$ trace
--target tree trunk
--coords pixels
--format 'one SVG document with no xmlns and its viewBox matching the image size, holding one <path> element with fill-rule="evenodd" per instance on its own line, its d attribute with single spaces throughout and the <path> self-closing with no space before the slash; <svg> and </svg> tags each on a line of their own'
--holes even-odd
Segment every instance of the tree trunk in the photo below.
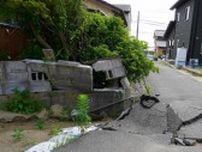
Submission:
<svg viewBox="0 0 202 152">
<path fill-rule="evenodd" d="M 52 49 L 52 48 L 42 37 L 42 36 L 37 33 L 35 29 L 31 24 L 30 26 L 32 31 L 34 35 L 37 40 L 44 48 L 45 49 Z"/>
<path fill-rule="evenodd" d="M 66 40 L 65 36 L 63 32 L 59 31 L 58 34 L 59 37 L 62 43 L 64 49 L 69 55 L 71 53 L 66 42 Z"/>
</svg>

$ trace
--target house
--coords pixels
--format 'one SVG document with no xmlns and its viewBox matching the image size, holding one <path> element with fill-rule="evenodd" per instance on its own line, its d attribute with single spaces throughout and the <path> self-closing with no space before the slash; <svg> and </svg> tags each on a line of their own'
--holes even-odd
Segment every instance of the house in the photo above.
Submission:
<svg viewBox="0 0 202 152">
<path fill-rule="evenodd" d="M 175 10 L 175 43 L 174 45 L 175 51 L 179 48 L 183 47 L 183 48 L 187 49 L 187 57 L 186 61 L 189 62 L 194 60 L 192 59 L 198 60 L 200 64 L 201 63 L 202 63 L 202 18 L 202 1 L 200 0 L 178 0 L 171 8 L 171 10 Z"/>
<path fill-rule="evenodd" d="M 130 5 L 114 5 L 107 2 L 103 0 L 86 0 L 85 2 L 84 0 L 84 5 L 87 9 L 88 10 L 92 12 L 99 12 L 103 14 L 103 15 L 110 16 L 118 16 L 122 18 L 126 26 L 130 29 L 131 21 L 131 9 Z"/>
<path fill-rule="evenodd" d="M 155 52 L 159 57 L 166 54 L 166 41 L 164 40 L 164 36 L 165 30 L 155 30 L 154 35 L 154 40 L 155 48 Z"/>
<path fill-rule="evenodd" d="M 27 40 L 25 36 L 22 32 L 18 26 L 10 24 L 2 23 L 0 23 L 0 60 L 16 59 L 17 56 L 20 50 L 26 46 Z"/>
<path fill-rule="evenodd" d="M 116 4 L 115 6 L 123 10 L 125 18 L 127 22 L 127 26 L 130 32 L 131 28 L 132 17 L 131 12 L 131 6 L 126 4 Z"/>
<path fill-rule="evenodd" d="M 175 40 L 175 28 L 176 22 L 174 21 L 170 21 L 166 30 L 164 34 L 164 38 L 166 41 L 166 51 L 167 59 L 172 59 L 174 60 L 176 56 Z"/>
</svg>

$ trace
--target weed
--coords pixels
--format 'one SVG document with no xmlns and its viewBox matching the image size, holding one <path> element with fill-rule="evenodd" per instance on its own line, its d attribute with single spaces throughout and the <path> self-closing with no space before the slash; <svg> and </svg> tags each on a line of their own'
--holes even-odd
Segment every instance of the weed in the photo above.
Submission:
<svg viewBox="0 0 202 152">
<path fill-rule="evenodd" d="M 55 136 L 62 132 L 62 131 L 61 127 L 57 126 L 56 126 L 52 128 L 49 134 L 49 135 L 54 136 Z"/>
<path fill-rule="evenodd" d="M 41 130 L 45 128 L 45 123 L 43 119 L 38 119 L 36 122 L 35 127 L 36 125 L 36 128 Z"/>
<path fill-rule="evenodd" d="M 23 129 L 17 128 L 15 128 L 12 133 L 12 138 L 13 136 L 14 141 L 20 141 L 24 136 Z"/>
<path fill-rule="evenodd" d="M 78 141 L 78 137 L 70 137 L 69 139 L 68 137 L 68 142 L 71 143 L 75 142 L 77 139 Z"/>
<path fill-rule="evenodd" d="M 148 84 L 147 84 L 145 80 L 142 80 L 143 86 L 147 95 L 150 95 L 151 93 L 151 86 Z"/>
<path fill-rule="evenodd" d="M 41 111 L 45 106 L 45 104 L 40 100 L 38 100 L 32 99 L 31 94 L 29 90 L 25 90 L 21 91 L 17 89 L 14 89 L 14 94 L 12 94 L 10 98 L 9 98 L 7 103 L 6 104 L 6 110 L 17 113 L 26 114 L 32 114 L 32 113 Z"/>
<path fill-rule="evenodd" d="M 91 117 L 88 115 L 89 107 L 89 98 L 88 96 L 84 94 L 80 94 L 77 98 L 77 114 L 75 115 L 74 122 L 77 124 L 75 125 L 79 125 L 82 129 L 82 130 L 86 129 L 84 128 L 89 125 L 91 121 Z"/>
</svg>

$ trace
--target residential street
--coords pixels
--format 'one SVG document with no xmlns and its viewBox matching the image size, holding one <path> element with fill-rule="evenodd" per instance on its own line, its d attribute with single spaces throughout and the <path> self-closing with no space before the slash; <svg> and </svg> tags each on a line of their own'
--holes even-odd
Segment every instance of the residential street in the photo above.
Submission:
<svg viewBox="0 0 202 152">
<path fill-rule="evenodd" d="M 184 123 L 187 125 L 182 126 L 178 132 L 178 134 L 188 137 L 198 138 L 202 138 L 201 132 L 202 126 L 200 119 L 200 115 L 202 112 L 202 103 L 200 103 L 202 96 L 200 92 L 202 87 L 202 83 L 194 79 L 188 74 L 184 74 L 178 71 L 160 63 L 156 63 L 160 70 L 160 74 L 151 74 L 148 80 L 152 86 L 152 90 L 154 94 L 159 93 L 161 102 L 157 104 L 150 109 L 144 109 L 138 104 L 135 105 L 129 116 L 127 116 L 124 120 L 111 122 L 108 126 L 112 127 L 117 129 L 117 131 L 99 131 L 93 132 L 82 137 L 77 141 L 60 148 L 55 151 L 60 152 L 113 152 L 111 151 L 120 152 L 189 152 L 202 152 L 202 145 L 198 144 L 192 147 L 188 147 L 176 145 L 171 145 L 170 142 L 172 135 L 171 133 L 164 134 L 168 128 L 168 126 L 177 126 L 180 121 L 181 124 Z M 169 114 L 167 107 L 169 103 L 173 113 Z M 187 121 L 190 124 L 186 124 Z"/>
</svg>

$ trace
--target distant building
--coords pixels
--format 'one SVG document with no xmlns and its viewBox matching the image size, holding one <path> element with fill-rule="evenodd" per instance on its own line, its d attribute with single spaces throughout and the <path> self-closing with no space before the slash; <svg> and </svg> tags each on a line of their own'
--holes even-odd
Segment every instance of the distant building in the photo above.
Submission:
<svg viewBox="0 0 202 152">
<path fill-rule="evenodd" d="M 156 52 L 158 56 L 165 55 L 166 53 L 166 42 L 164 38 L 164 36 L 165 30 L 155 30 L 154 35 L 154 40 L 155 48 L 155 52 Z"/>
<path fill-rule="evenodd" d="M 117 16 L 122 18 L 124 22 L 124 23 L 130 30 L 131 22 L 131 9 L 130 5 L 123 5 L 125 4 L 118 5 L 114 5 L 107 2 L 103 0 L 87 0 L 85 1 L 84 2 L 84 6 L 90 11 L 95 12 L 99 12 L 103 14 L 103 15 L 110 16 Z"/>
<path fill-rule="evenodd" d="M 171 8 L 171 10 L 175 10 L 175 19 L 173 25 L 175 26 L 169 27 L 171 26 L 169 23 L 166 33 L 165 37 L 168 38 L 168 42 L 169 40 L 169 32 L 173 30 L 174 32 L 174 42 L 172 53 L 176 54 L 177 47 L 178 48 L 183 47 L 187 49 L 187 62 L 190 62 L 190 59 L 195 59 L 202 63 L 202 1 L 200 0 L 178 0 Z M 174 57 L 175 56 L 171 57 L 174 58 Z"/>
</svg>

